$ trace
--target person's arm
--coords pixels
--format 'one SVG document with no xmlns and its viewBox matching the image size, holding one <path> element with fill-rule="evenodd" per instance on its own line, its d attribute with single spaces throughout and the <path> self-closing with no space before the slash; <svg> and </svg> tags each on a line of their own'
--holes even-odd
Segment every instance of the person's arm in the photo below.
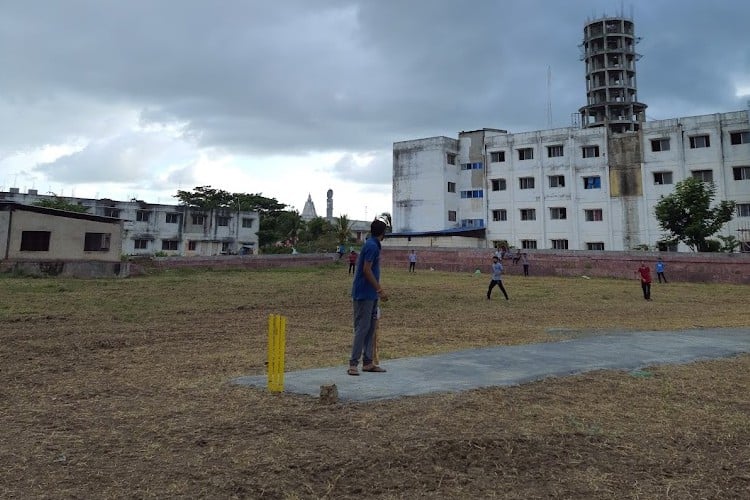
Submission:
<svg viewBox="0 0 750 500">
<path fill-rule="evenodd" d="M 379 299 L 384 301 L 388 301 L 388 296 L 382 288 L 378 282 L 372 270 L 372 261 L 365 260 L 363 264 L 363 274 L 366 280 L 374 287 L 378 294 Z"/>
</svg>

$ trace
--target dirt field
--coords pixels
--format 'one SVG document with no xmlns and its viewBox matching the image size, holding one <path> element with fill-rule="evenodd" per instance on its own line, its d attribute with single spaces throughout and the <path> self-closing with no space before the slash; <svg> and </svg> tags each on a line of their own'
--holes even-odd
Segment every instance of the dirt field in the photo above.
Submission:
<svg viewBox="0 0 750 500">
<path fill-rule="evenodd" d="M 264 373 L 267 316 L 273 312 L 287 316 L 287 370 L 340 364 L 344 370 L 351 341 L 350 279 L 344 265 L 313 269 L 231 272 L 181 271 L 125 280 L 40 279 L 0 277 L 0 490 L 1 498 L 591 498 L 750 498 L 750 356 L 650 369 L 639 373 L 599 372 L 519 386 L 358 404 L 323 405 L 315 398 L 267 392 L 228 384 L 233 377 Z M 486 301 L 487 276 L 384 269 L 382 282 L 393 299 L 384 305 L 381 358 L 389 359 L 480 346 L 556 341 L 581 331 L 641 330 L 748 325 L 748 287 L 686 283 L 654 284 L 653 302 L 643 301 L 638 281 L 508 277 L 506 284 L 511 301 Z"/>
</svg>

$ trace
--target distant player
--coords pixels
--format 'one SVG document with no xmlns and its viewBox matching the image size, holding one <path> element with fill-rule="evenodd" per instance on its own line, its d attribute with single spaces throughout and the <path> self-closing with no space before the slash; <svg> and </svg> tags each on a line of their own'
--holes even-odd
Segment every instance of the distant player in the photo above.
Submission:
<svg viewBox="0 0 750 500">
<path fill-rule="evenodd" d="M 667 282 L 664 271 L 665 271 L 665 265 L 661 257 L 659 257 L 656 263 L 655 267 L 656 273 L 657 271 L 657 276 L 659 283 L 662 283 L 662 279 L 665 284 L 667 283 Z"/>
<path fill-rule="evenodd" d="M 650 268 L 642 260 L 640 267 L 636 271 L 636 275 L 640 277 L 643 293 L 644 299 L 650 301 L 651 299 L 650 292 L 651 294 L 651 275 Z"/>
<path fill-rule="evenodd" d="M 507 300 L 509 300 L 507 293 L 503 285 L 502 279 L 502 275 L 503 267 L 497 256 L 492 256 L 492 276 L 487 293 L 487 300 L 491 299 L 491 295 L 492 289 L 496 286 L 498 286 Z"/>
</svg>

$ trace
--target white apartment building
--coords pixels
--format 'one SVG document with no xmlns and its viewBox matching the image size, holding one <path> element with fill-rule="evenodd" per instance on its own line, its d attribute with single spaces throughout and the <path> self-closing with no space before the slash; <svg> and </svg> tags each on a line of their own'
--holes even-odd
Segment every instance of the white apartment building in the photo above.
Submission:
<svg viewBox="0 0 750 500">
<path fill-rule="evenodd" d="M 583 42 L 579 45 L 586 72 L 586 105 L 580 108 L 574 127 L 518 133 L 493 128 L 458 133 L 458 139 L 439 137 L 399 142 L 393 145 L 393 239 L 405 238 L 420 244 L 494 246 L 502 242 L 523 249 L 628 250 L 638 247 L 664 247 L 664 239 L 653 210 L 660 197 L 672 192 L 674 184 L 692 175 L 716 185 L 716 201 L 731 200 L 737 201 L 737 217 L 723 228 L 722 235 L 738 237 L 744 251 L 750 251 L 750 124 L 745 111 L 646 122 L 646 105 L 637 98 L 636 62 L 640 57 L 633 19 L 622 16 L 587 19 L 583 29 Z"/>
<path fill-rule="evenodd" d="M 655 218 L 654 207 L 661 197 L 672 192 L 674 184 L 690 176 L 713 182 L 716 188 L 716 201 L 733 200 L 737 202 L 736 216 L 719 234 L 736 236 L 742 243 L 742 251 L 750 251 L 750 123 L 747 111 L 732 112 L 638 123 L 635 131 L 614 132 L 607 126 L 562 128 L 512 134 L 498 128 L 459 132 L 458 139 L 437 137 L 393 143 L 393 237 L 413 239 L 422 236 L 471 234 L 475 239 L 468 245 L 491 247 L 503 241 L 514 247 L 528 249 L 628 250 L 643 246 L 663 248 L 664 234 Z"/>
<path fill-rule="evenodd" d="M 180 205 L 151 204 L 141 201 L 118 201 L 107 199 L 93 199 L 69 197 L 62 197 L 66 202 L 88 207 L 87 214 L 123 220 L 122 255 L 153 255 L 158 254 L 188 256 L 198 255 L 202 256 L 256 253 L 258 248 L 259 213 L 255 211 L 243 211 L 227 208 L 201 210 Z M 32 189 L 25 193 L 16 188 L 10 188 L 9 192 L 0 192 L 0 200 L 30 205 L 42 200 L 56 198 L 49 195 L 41 195 Z"/>
</svg>

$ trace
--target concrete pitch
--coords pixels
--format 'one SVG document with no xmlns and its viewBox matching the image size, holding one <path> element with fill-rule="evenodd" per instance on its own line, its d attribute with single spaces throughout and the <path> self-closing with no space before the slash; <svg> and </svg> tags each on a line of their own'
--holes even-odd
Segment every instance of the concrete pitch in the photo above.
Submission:
<svg viewBox="0 0 750 500">
<path fill-rule="evenodd" d="M 564 341 L 514 346 L 479 348 L 432 356 L 381 360 L 381 365 L 388 373 L 363 373 L 359 376 L 346 375 L 346 365 L 284 373 L 284 392 L 319 397 L 321 385 L 336 384 L 340 402 L 377 400 L 444 392 L 455 392 L 485 387 L 517 385 L 549 377 L 558 377 L 603 369 L 631 371 L 654 365 L 688 363 L 694 361 L 728 357 L 750 352 L 750 328 L 729 329 L 724 328 L 659 332 L 655 331 L 616 333 Z M 232 383 L 263 388 L 267 386 L 267 375 L 238 377 Z"/>
</svg>

